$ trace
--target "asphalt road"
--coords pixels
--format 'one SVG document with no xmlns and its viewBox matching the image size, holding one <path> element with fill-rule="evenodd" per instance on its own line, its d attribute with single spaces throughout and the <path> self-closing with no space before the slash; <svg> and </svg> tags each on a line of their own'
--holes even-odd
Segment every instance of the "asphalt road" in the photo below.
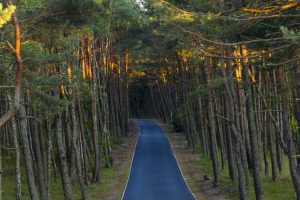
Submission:
<svg viewBox="0 0 300 200">
<path fill-rule="evenodd" d="M 150 120 L 138 120 L 140 128 L 140 135 L 138 139 L 132 163 L 129 178 L 122 197 L 122 200 L 195 200 L 195 198 L 190 191 L 182 175 L 175 157 L 171 148 L 171 146 L 167 138 L 160 127 Z"/>
</svg>

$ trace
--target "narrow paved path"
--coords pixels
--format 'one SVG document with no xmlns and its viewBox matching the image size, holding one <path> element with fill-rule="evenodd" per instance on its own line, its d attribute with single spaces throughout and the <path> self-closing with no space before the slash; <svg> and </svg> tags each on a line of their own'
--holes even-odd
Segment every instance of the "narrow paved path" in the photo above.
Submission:
<svg viewBox="0 0 300 200">
<path fill-rule="evenodd" d="M 195 200 L 186 183 L 182 175 L 168 140 L 160 127 L 150 120 L 138 120 L 140 128 L 140 135 L 138 139 L 133 159 L 129 178 L 123 194 L 122 200 Z"/>
</svg>

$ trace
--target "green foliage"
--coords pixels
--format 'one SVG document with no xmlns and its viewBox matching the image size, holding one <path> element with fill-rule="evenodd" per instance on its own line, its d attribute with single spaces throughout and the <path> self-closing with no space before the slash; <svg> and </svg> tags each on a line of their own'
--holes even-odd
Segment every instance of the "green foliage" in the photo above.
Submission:
<svg viewBox="0 0 300 200">
<path fill-rule="evenodd" d="M 209 86 L 208 85 L 200 84 L 198 86 L 197 91 L 198 95 L 204 97 L 211 93 L 211 91 L 223 89 L 224 85 L 224 79 L 222 77 L 218 76 L 214 79 L 213 79 Z"/>
<path fill-rule="evenodd" d="M 21 9 L 28 9 L 33 8 L 40 7 L 46 3 L 48 1 L 46 0 L 24 0 L 20 1 L 21 6 L 19 6 L 23 8 Z"/>
<path fill-rule="evenodd" d="M 295 43 L 297 43 L 298 40 L 299 42 L 300 35 L 300 31 L 296 32 L 293 30 L 289 30 L 287 27 L 281 26 L 280 29 L 284 37 L 285 38 L 290 40 Z"/>
<path fill-rule="evenodd" d="M 71 54 L 67 51 L 63 51 L 59 53 L 54 54 L 50 54 L 46 49 L 43 44 L 34 42 L 27 42 L 22 45 L 22 54 L 24 58 L 24 64 L 29 67 L 30 70 L 33 71 L 38 67 L 43 67 L 41 68 L 49 67 L 49 65 L 44 65 L 47 64 L 55 63 L 57 64 L 64 63 L 68 61 L 69 62 L 73 61 L 75 57 L 76 56 Z M 65 48 L 67 47 L 62 45 L 66 45 L 65 41 L 60 43 L 61 45 L 61 49 Z M 71 47 L 70 44 L 69 47 Z"/>
<path fill-rule="evenodd" d="M 291 115 L 291 120 L 290 118 L 289 123 L 291 127 L 292 132 L 296 134 L 295 135 L 296 137 L 294 138 L 297 138 L 298 132 L 298 128 L 299 130 L 297 121 L 294 115 Z"/>
<path fill-rule="evenodd" d="M 119 1 L 115 1 L 115 2 L 113 6 L 113 22 L 115 27 L 119 28 L 123 28 L 127 30 L 131 27 L 134 26 L 140 26 L 144 23 L 143 18 L 143 13 L 134 2 L 135 1 L 129 0 L 123 0 Z"/>
</svg>

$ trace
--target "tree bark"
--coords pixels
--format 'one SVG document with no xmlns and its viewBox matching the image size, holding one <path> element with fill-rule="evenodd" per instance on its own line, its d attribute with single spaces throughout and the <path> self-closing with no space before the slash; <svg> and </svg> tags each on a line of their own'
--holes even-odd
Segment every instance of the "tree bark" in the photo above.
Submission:
<svg viewBox="0 0 300 200">
<path fill-rule="evenodd" d="M 16 182 L 16 200 L 21 200 L 22 198 L 21 181 L 21 176 L 20 159 L 20 149 L 18 139 L 17 126 L 16 121 L 14 116 L 11 121 L 12 123 L 12 130 L 13 140 L 15 152 L 15 164 Z M 10 97 L 8 97 L 8 98 L 10 102 Z M 13 106 L 11 102 L 10 105 L 11 106 Z M 0 198 L 1 200 L 1 196 Z"/>
<path fill-rule="evenodd" d="M 35 184 L 33 168 L 32 161 L 32 155 L 30 150 L 30 146 L 28 138 L 29 137 L 27 123 L 26 112 L 24 104 L 24 101 L 23 104 L 20 105 L 20 130 L 22 141 L 23 150 L 24 154 L 25 164 L 27 179 L 28 186 L 31 199 L 32 200 L 39 200 L 39 195 Z"/>
<path fill-rule="evenodd" d="M 300 178 L 298 173 L 297 172 L 295 159 L 293 155 L 293 140 L 291 130 L 289 123 L 289 117 L 288 115 L 289 111 L 289 107 L 288 102 L 289 96 L 288 91 L 285 87 L 283 73 L 283 69 L 279 68 L 277 71 L 278 85 L 278 89 L 281 95 L 282 115 L 283 126 L 284 140 L 286 147 L 285 153 L 287 154 L 289 162 L 289 167 L 290 173 L 295 190 L 296 196 L 297 196 L 297 200 L 300 200 Z"/>
<path fill-rule="evenodd" d="M 58 152 L 59 161 L 60 167 L 60 171 L 61 177 L 65 200 L 71 200 L 73 199 L 73 195 L 69 177 L 67 164 L 66 159 L 66 154 L 65 149 L 63 144 L 62 127 L 62 119 L 61 114 L 57 114 L 56 127 L 56 137 Z"/>
<path fill-rule="evenodd" d="M 248 68 L 245 66 L 243 66 L 243 76 L 246 83 L 248 87 L 245 94 L 246 98 L 246 106 L 247 114 L 249 129 L 250 142 L 251 146 L 252 158 L 252 164 L 253 174 L 254 186 L 257 200 L 262 200 L 263 198 L 263 193 L 262 189 L 261 176 L 259 164 L 260 160 L 258 154 L 259 154 L 259 150 L 257 144 L 258 144 L 257 139 L 257 132 L 255 123 L 255 119 L 253 109 L 253 105 L 252 98 L 253 100 L 251 89 L 251 85 L 248 73 Z"/>
</svg>

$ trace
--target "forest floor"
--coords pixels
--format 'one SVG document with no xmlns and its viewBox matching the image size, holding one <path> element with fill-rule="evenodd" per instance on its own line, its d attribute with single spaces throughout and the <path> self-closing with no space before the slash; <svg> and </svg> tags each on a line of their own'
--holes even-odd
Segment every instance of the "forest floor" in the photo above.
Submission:
<svg viewBox="0 0 300 200">
<path fill-rule="evenodd" d="M 134 150 L 137 137 L 139 132 L 139 128 L 137 122 L 131 119 L 130 124 L 129 137 L 125 138 L 118 144 L 113 144 L 112 149 L 113 159 L 113 167 L 109 168 L 101 167 L 100 172 L 100 182 L 97 184 L 93 184 L 86 187 L 88 194 L 90 200 L 119 200 L 121 197 L 128 177 L 130 165 Z M 14 161 L 12 155 L 3 156 L 3 200 L 11 200 L 15 199 L 15 184 Z M 60 200 L 64 199 L 63 191 L 59 177 L 57 179 L 51 181 L 51 199 Z M 22 191 L 23 199 L 29 199 L 29 193 L 28 191 L 24 165 L 22 160 L 21 166 L 22 166 L 21 172 L 22 178 Z M 81 199 L 80 194 L 80 190 L 78 185 L 73 183 L 77 182 L 72 180 L 73 186 L 74 200 L 78 200 Z"/>
<path fill-rule="evenodd" d="M 91 195 L 91 199 L 112 200 L 117 200 L 121 199 L 123 192 L 125 186 L 128 178 L 129 172 L 130 167 L 135 145 L 139 132 L 139 127 L 136 120 L 131 120 L 129 128 L 129 137 L 124 138 L 121 145 L 115 145 L 112 149 L 113 163 L 113 167 L 108 169 L 112 171 L 102 177 L 101 186 L 101 190 L 96 196 L 94 191 L 90 194 L 94 194 L 93 197 Z"/>
<path fill-rule="evenodd" d="M 183 132 L 175 132 L 172 126 L 164 123 L 158 120 L 154 120 L 164 131 L 170 142 L 173 150 L 176 156 L 178 162 L 187 182 L 193 193 L 197 198 L 199 200 L 218 200 L 235 199 L 233 197 L 236 191 L 233 191 L 232 187 L 224 185 L 220 185 L 219 187 L 212 187 L 212 180 L 204 180 L 204 176 L 210 177 L 209 169 L 205 165 L 208 159 L 200 157 L 201 155 L 192 152 L 192 149 L 187 146 L 187 141 Z"/>
<path fill-rule="evenodd" d="M 236 186 L 230 180 L 226 170 L 220 170 L 221 183 L 219 187 L 212 187 L 212 180 L 204 180 L 204 176 L 212 177 L 212 167 L 211 160 L 200 152 L 193 153 L 191 149 L 187 146 L 187 142 L 184 133 L 180 132 L 174 132 L 172 126 L 157 120 L 154 120 L 165 132 L 170 141 L 181 169 L 191 190 L 198 200 L 225 200 L 227 199 L 234 200 L 238 199 L 238 191 Z M 130 128 L 129 137 L 125 138 L 118 144 L 113 144 L 112 150 L 114 167 L 109 168 L 101 167 L 100 176 L 100 183 L 87 186 L 88 193 L 91 200 L 101 199 L 102 200 L 119 200 L 121 197 L 128 178 L 129 170 L 134 150 L 137 137 L 139 133 L 139 128 L 136 120 L 130 120 Z M 283 169 L 278 178 L 278 181 L 274 183 L 269 176 L 263 176 L 262 179 L 264 187 L 265 200 L 290 200 L 295 199 L 293 187 L 289 176 L 288 163 L 285 159 Z M 11 200 L 15 199 L 15 180 L 13 152 L 3 156 L 3 200 Z M 59 177 L 51 182 L 51 198 L 57 200 L 64 200 L 63 193 Z M 24 160 L 22 158 L 22 172 L 22 191 L 23 199 L 29 199 L 29 195 L 27 187 L 24 164 Z M 73 184 L 74 200 L 80 200 L 80 191 L 77 184 Z M 255 200 L 254 188 L 251 184 L 248 196 L 248 200 Z"/>
<path fill-rule="evenodd" d="M 183 132 L 175 132 L 172 125 L 166 124 L 159 120 L 154 120 L 165 132 L 169 139 L 183 173 L 190 188 L 198 200 L 238 200 L 239 195 L 238 190 L 237 183 L 232 183 L 228 175 L 228 170 L 220 170 L 220 176 L 221 182 L 219 187 L 212 187 L 212 180 L 204 180 L 204 176 L 207 176 L 212 179 L 213 178 L 212 163 L 209 157 L 200 152 L 193 153 L 191 148 L 188 147 L 186 138 Z M 273 182 L 269 172 L 268 176 L 262 173 L 263 188 L 265 200 L 291 200 L 295 199 L 295 195 L 288 168 L 288 162 L 285 157 L 283 164 L 283 168 L 282 172 L 278 174 L 278 181 Z M 250 200 L 255 200 L 255 195 L 252 178 L 250 181 L 250 186 L 247 197 Z M 264 168 L 263 164 L 262 168 Z"/>
</svg>

